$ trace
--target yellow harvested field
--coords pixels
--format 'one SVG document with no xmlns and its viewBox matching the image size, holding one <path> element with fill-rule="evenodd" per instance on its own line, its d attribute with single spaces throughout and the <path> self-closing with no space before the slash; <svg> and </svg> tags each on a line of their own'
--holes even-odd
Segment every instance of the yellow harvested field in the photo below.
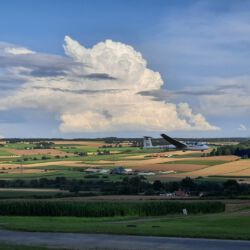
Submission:
<svg viewBox="0 0 250 250">
<path fill-rule="evenodd" d="M 180 161 L 184 159 L 182 158 L 178 158 L 180 159 L 174 158 L 166 158 L 161 157 L 157 158 L 145 158 L 142 160 L 135 160 L 123 161 L 125 160 L 120 161 L 116 161 L 114 162 L 116 166 L 136 167 L 152 166 L 153 167 L 154 165 L 163 163 L 167 162 L 176 161 Z M 154 168 L 151 169 L 154 170 Z"/>
<path fill-rule="evenodd" d="M 192 171 L 204 168 L 204 165 L 198 164 L 177 164 L 179 163 L 173 164 L 165 164 L 163 163 L 169 162 L 173 162 L 183 161 L 183 158 L 164 158 L 161 157 L 157 158 L 145 158 L 142 160 L 138 160 L 120 161 L 112 162 L 117 166 L 122 166 L 131 168 L 135 170 L 152 171 L 166 171 L 170 170 L 177 171 Z"/>
<path fill-rule="evenodd" d="M 146 153 L 142 155 L 139 155 L 127 156 L 126 159 L 140 159 L 149 157 L 160 158 L 168 158 L 168 156 L 177 155 L 187 155 L 193 152 L 191 151 L 173 151 L 175 152 L 170 151 L 170 152 L 153 153 L 147 153 L 146 155 Z"/>
<path fill-rule="evenodd" d="M 240 172 L 236 172 L 229 174 L 225 174 L 225 176 L 240 176 L 238 177 L 250 176 L 250 167 L 244 170 L 238 171 Z"/>
<path fill-rule="evenodd" d="M 141 156 L 132 156 L 128 158 L 131 160 L 125 161 L 127 160 L 115 161 L 98 161 L 99 165 L 101 163 L 108 164 L 116 166 L 120 166 L 127 167 L 131 168 L 135 170 L 154 171 L 164 171 L 168 170 L 181 171 L 185 172 L 188 171 L 193 171 L 206 168 L 207 170 L 207 167 L 201 164 L 201 161 L 215 160 L 228 161 L 234 161 L 238 159 L 238 157 L 234 156 L 221 156 L 207 157 L 185 158 L 174 158 L 160 157 L 148 158 L 145 155 Z M 183 161 L 184 160 L 196 160 L 200 162 L 196 164 L 182 164 L 181 161 Z M 181 164 L 175 163 L 177 164 L 163 164 L 169 162 L 174 162 L 172 161 L 176 162 L 180 161 L 180 163 Z M 93 161 L 93 165 L 95 164 Z M 135 160 L 138 159 L 140 160 Z"/>
<path fill-rule="evenodd" d="M 53 161 L 55 162 L 50 162 L 36 163 L 25 165 L 22 166 L 29 167 L 33 167 L 50 166 L 74 166 L 83 167 L 88 166 L 86 167 L 90 166 L 89 164 L 85 164 L 80 161 Z"/>
<path fill-rule="evenodd" d="M 53 166 L 61 166 L 78 167 L 95 167 L 104 168 L 108 165 L 114 165 L 114 162 L 110 161 L 106 161 L 94 162 L 90 164 L 84 163 L 81 161 L 53 161 L 49 162 L 45 162 L 28 164 L 24 164 L 23 163 L 22 168 L 25 169 L 36 167 Z M 0 170 L 6 169 L 19 168 L 21 167 L 21 164 L 10 164 L 0 163 Z M 101 165 L 102 164 L 104 165 Z"/>
<path fill-rule="evenodd" d="M 58 156 L 62 156 L 69 155 L 67 156 L 75 155 L 71 153 L 67 153 L 59 150 L 53 149 L 32 149 L 28 150 L 10 149 L 5 150 L 16 155 L 22 156 L 23 155 L 39 155 Z"/>
<path fill-rule="evenodd" d="M 92 147 L 99 147 L 105 144 L 104 141 L 50 141 L 53 142 L 55 144 L 68 145 L 66 144 L 78 145 Z"/>
<path fill-rule="evenodd" d="M 242 171 L 247 171 L 248 168 L 250 168 L 250 161 L 248 160 L 238 160 L 236 161 L 230 162 L 222 164 L 209 167 L 201 169 L 196 171 L 190 172 L 189 171 L 188 176 L 192 177 L 205 176 L 217 175 L 228 176 L 237 175 L 238 177 L 238 173 L 242 173 Z M 182 174 L 183 173 L 175 175 L 176 176 L 186 176 L 187 174 L 188 173 Z"/>
<path fill-rule="evenodd" d="M 88 164 L 85 164 L 80 161 L 56 161 L 52 162 L 48 162 L 38 163 L 27 164 L 22 165 L 22 166 L 23 169 L 36 167 L 51 166 L 61 166 L 84 167 L 88 167 L 92 165 Z M 21 166 L 20 164 L 6 164 L 2 163 L 1 165 L 0 163 L 0 170 L 4 168 L 7 169 L 16 168 Z M 94 162 L 93 165 L 95 165 Z"/>
<path fill-rule="evenodd" d="M 11 158 L 17 158 L 21 156 L 19 155 L 11 155 L 9 156 L 0 156 L 0 159 Z"/>
<path fill-rule="evenodd" d="M 138 155 L 128 156 L 124 158 L 126 159 L 144 159 L 146 155 L 147 156 L 151 154 L 144 154 L 142 155 Z"/>
<path fill-rule="evenodd" d="M 230 155 L 226 155 L 228 156 L 217 156 L 201 157 L 193 157 L 190 159 L 195 160 L 214 160 L 229 161 L 234 161 L 240 159 L 238 156 Z"/>
<path fill-rule="evenodd" d="M 1 163 L 0 166 L 0 170 L 7 169 L 15 168 L 20 166 L 20 164 L 9 164 Z"/>
<path fill-rule="evenodd" d="M 52 170 L 45 170 L 47 171 L 40 169 L 35 169 L 23 168 L 21 169 L 13 169 L 9 171 L 6 171 L 10 174 L 18 174 L 16 173 L 20 174 L 18 173 L 23 174 L 29 174 L 38 173 L 42 173 L 55 172 Z"/>
<path fill-rule="evenodd" d="M 186 164 L 154 164 L 152 165 L 145 165 L 137 166 L 132 169 L 136 170 L 151 171 L 182 171 L 186 172 L 198 170 L 204 168 L 204 165 Z"/>
</svg>

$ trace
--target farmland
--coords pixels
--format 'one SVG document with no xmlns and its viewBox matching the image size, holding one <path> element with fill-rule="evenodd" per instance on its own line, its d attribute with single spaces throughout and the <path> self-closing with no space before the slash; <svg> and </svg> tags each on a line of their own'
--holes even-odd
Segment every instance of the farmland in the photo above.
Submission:
<svg viewBox="0 0 250 250">
<path fill-rule="evenodd" d="M 0 157 L 0 189 L 0 198 L 44 198 L 78 196 L 123 195 L 167 195 L 172 197 L 179 196 L 190 196 L 198 199 L 200 195 L 224 196 L 241 195 L 241 197 L 249 197 L 248 187 L 243 185 L 250 182 L 250 161 L 234 155 L 210 155 L 211 149 L 204 152 L 165 150 L 157 148 L 147 149 L 139 147 L 138 142 L 131 141 L 109 142 L 94 140 L 71 140 L 46 141 L 19 140 L 15 141 L 2 141 L 1 146 L 2 157 Z M 46 193 L 36 189 L 46 189 L 57 190 Z M 227 180 L 233 180 L 238 182 L 226 184 Z M 185 190 L 178 194 L 177 190 Z M 192 180 L 184 179 L 191 176 Z"/>
<path fill-rule="evenodd" d="M 249 240 L 249 204 L 250 188 L 248 184 L 249 180 L 250 161 L 233 155 L 210 155 L 211 149 L 204 152 L 181 151 L 157 149 L 144 149 L 129 141 L 116 143 L 94 140 L 60 141 L 31 141 L 3 142 L 0 151 L 0 226 L 2 230 L 37 231 L 46 232 L 126 234 L 130 235 L 173 236 L 233 239 L 240 239 Z M 0 245 L 4 249 L 14 249 L 10 245 Z M 188 215 L 184 215 L 183 209 L 187 210 Z"/>
<path fill-rule="evenodd" d="M 106 169 L 110 170 L 117 167 L 129 168 L 138 173 L 143 172 L 146 177 L 148 172 L 154 175 L 154 179 L 180 179 L 189 176 L 194 178 L 202 176 L 208 178 L 212 176 L 220 176 L 224 178 L 228 176 L 233 176 L 237 179 L 245 177 L 247 183 L 250 169 L 249 161 L 240 159 L 239 157 L 230 155 L 222 156 L 207 156 L 209 150 L 203 153 L 199 152 L 183 151 L 164 151 L 160 149 L 143 149 L 128 142 L 114 143 L 105 143 L 105 141 L 69 140 L 52 141 L 46 142 L 19 141 L 12 143 L 3 141 L 0 153 L 0 179 L 12 179 L 19 178 L 23 179 L 40 178 L 54 178 L 63 176 L 67 178 L 83 178 L 86 174 L 85 169 Z M 114 178 L 106 174 L 106 179 Z"/>
<path fill-rule="evenodd" d="M 250 233 L 249 229 L 250 217 L 241 213 L 236 213 L 234 214 L 223 214 L 201 215 L 192 215 L 185 217 L 178 215 L 174 215 L 162 217 L 152 217 L 149 219 L 132 217 L 94 218 L 59 217 L 31 217 L 9 216 L 0 217 L 1 224 L 3 224 L 3 228 L 10 230 L 35 231 L 54 232 L 66 232 L 89 233 L 127 234 L 132 235 L 142 235 L 190 237 L 214 238 L 235 239 L 250 239 Z"/>
</svg>

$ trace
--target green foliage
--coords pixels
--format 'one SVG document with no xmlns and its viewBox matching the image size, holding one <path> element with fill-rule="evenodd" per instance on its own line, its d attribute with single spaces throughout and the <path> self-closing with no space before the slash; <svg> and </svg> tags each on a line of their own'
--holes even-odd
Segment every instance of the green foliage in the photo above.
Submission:
<svg viewBox="0 0 250 250">
<path fill-rule="evenodd" d="M 218 149 L 213 149 L 210 154 L 211 156 L 218 155 L 235 155 L 239 156 L 243 158 L 250 158 L 250 141 L 241 142 L 241 143 L 237 145 L 229 145 L 216 148 Z"/>
<path fill-rule="evenodd" d="M 222 212 L 226 209 L 224 203 L 220 202 L 168 202 L 164 201 L 136 202 L 85 202 L 39 201 L 30 201 L 0 201 L 0 215 L 11 215 L 34 216 L 68 216 L 91 217 L 99 217 L 122 216 L 157 216 L 170 214 L 181 213 L 182 209 L 186 208 L 189 213 L 213 213 Z"/>
<path fill-rule="evenodd" d="M 35 143 L 33 147 L 35 149 L 49 149 L 53 148 L 54 144 L 53 142 L 49 142 L 43 141 L 41 142 Z"/>
</svg>

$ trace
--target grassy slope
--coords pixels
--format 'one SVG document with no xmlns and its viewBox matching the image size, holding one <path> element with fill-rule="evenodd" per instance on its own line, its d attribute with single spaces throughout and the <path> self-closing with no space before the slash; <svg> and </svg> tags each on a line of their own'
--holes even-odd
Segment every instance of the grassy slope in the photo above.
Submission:
<svg viewBox="0 0 250 250">
<path fill-rule="evenodd" d="M 70 232 L 95 233 L 127 234 L 136 235 L 172 236 L 183 237 L 223 238 L 226 239 L 241 239 L 250 240 L 250 217 L 238 214 L 214 214 L 212 215 L 194 215 L 186 217 L 179 216 L 173 217 L 157 218 L 149 220 L 145 219 L 146 220 L 131 220 L 131 218 L 127 221 L 121 221 L 121 218 L 93 218 L 47 217 L 7 217 L 9 216 L 0 217 L 0 222 L 4 228 L 13 230 L 36 231 Z M 132 227 L 127 225 L 133 225 Z"/>
</svg>

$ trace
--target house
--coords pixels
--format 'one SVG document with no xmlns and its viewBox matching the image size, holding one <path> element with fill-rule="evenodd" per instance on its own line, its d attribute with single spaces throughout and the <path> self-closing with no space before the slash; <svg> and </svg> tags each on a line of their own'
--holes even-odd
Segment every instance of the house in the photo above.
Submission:
<svg viewBox="0 0 250 250">
<path fill-rule="evenodd" d="M 126 174 L 126 172 L 125 168 L 120 166 L 121 167 L 117 167 L 111 170 L 111 174 Z"/>
<path fill-rule="evenodd" d="M 180 190 L 174 192 L 175 194 L 175 196 L 180 197 L 184 197 L 182 198 L 187 197 L 188 197 L 188 193 L 184 191 Z"/>
</svg>

